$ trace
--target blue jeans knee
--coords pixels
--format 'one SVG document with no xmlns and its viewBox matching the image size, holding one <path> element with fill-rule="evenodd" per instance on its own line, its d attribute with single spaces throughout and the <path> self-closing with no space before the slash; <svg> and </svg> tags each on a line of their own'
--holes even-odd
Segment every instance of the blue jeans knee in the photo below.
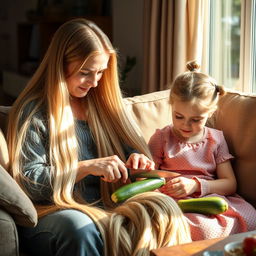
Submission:
<svg viewBox="0 0 256 256">
<path fill-rule="evenodd" d="M 38 255 L 71 256 L 69 255 L 80 256 L 98 256 L 103 255 L 103 242 L 100 233 L 95 224 L 89 216 L 79 211 L 70 209 L 56 212 L 48 215 L 40 219 L 37 226 L 33 228 L 19 228 L 19 233 L 22 245 L 26 250 L 32 254 Z"/>
</svg>

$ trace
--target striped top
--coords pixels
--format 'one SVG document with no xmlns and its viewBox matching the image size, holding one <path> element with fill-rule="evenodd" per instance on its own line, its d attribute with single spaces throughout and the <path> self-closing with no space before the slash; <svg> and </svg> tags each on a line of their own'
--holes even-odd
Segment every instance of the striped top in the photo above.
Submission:
<svg viewBox="0 0 256 256">
<path fill-rule="evenodd" d="M 26 142 L 23 146 L 23 160 L 24 158 L 23 172 L 28 179 L 28 181 L 24 184 L 29 192 L 32 201 L 43 204 L 48 203 L 51 201 L 52 194 L 51 181 L 49 154 L 49 137 L 47 117 L 44 111 L 34 114 L 26 135 Z M 75 120 L 75 128 L 78 146 L 79 161 L 98 158 L 97 148 L 87 122 L 82 120 Z M 88 175 L 78 183 L 75 185 L 75 189 L 83 188 L 82 195 L 87 202 L 91 203 L 100 199 L 100 177 L 92 175 Z M 124 151 L 127 159 L 131 153 L 136 151 L 127 146 L 124 146 Z"/>
</svg>

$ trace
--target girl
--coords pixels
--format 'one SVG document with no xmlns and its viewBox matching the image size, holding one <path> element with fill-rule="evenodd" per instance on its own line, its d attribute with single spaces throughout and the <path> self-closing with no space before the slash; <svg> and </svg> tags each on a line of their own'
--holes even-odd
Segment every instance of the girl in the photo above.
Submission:
<svg viewBox="0 0 256 256">
<path fill-rule="evenodd" d="M 15 103 L 10 114 L 8 129 L 8 140 L 12 173 L 14 177 L 34 203 L 38 211 L 39 219 L 36 228 L 20 228 L 19 233 L 22 246 L 33 255 L 45 255 L 80 256 L 91 255 L 96 256 L 103 255 L 141 255 L 138 253 L 145 244 L 136 244 L 133 238 L 134 233 L 127 232 L 134 244 L 124 242 L 118 249 L 110 246 L 117 241 L 107 241 L 110 236 L 118 239 L 109 225 L 110 217 L 114 222 L 116 218 L 122 218 L 123 212 L 108 212 L 101 208 L 112 207 L 110 195 L 120 185 L 127 182 L 127 167 L 152 169 L 154 165 L 145 141 L 137 133 L 133 127 L 132 122 L 125 110 L 123 103 L 118 81 L 117 62 L 116 53 L 107 36 L 93 23 L 84 19 L 74 19 L 63 24 L 56 32 L 42 62 L 28 84 Z M 164 201 L 173 210 L 183 224 L 182 228 L 171 233 L 172 240 L 167 236 L 146 245 L 145 250 L 156 248 L 172 243 L 176 244 L 189 240 L 189 233 L 184 239 L 179 235 L 188 230 L 182 214 L 172 201 L 167 201 L 160 198 L 151 205 L 152 211 L 161 209 Z M 154 232 L 160 232 L 168 227 L 167 223 L 158 223 L 156 218 L 150 224 L 141 219 L 141 228 L 135 232 L 142 233 L 144 227 L 151 227 Z M 134 222 L 134 218 L 126 218 L 125 222 L 128 226 Z M 147 202 L 138 200 L 139 210 Z M 130 247 L 127 254 L 119 253 L 127 248 Z M 170 221 L 172 214 L 165 217 Z M 134 215 L 138 209 L 134 208 Z M 150 208 L 145 208 L 145 213 Z"/>
<path fill-rule="evenodd" d="M 213 238 L 256 229 L 256 211 L 252 206 L 235 193 L 237 184 L 230 160 L 234 157 L 229 152 L 222 131 L 206 127 L 206 121 L 213 114 L 216 109 L 219 98 L 223 96 L 225 92 L 223 87 L 216 84 L 212 78 L 198 71 L 199 65 L 194 61 L 187 63 L 188 71 L 178 76 L 175 80 L 170 91 L 170 102 L 172 109 L 172 118 L 173 124 L 162 129 L 158 129 L 150 139 L 149 146 L 155 162 L 156 168 L 178 172 L 181 176 L 170 179 L 165 186 L 160 189 L 160 191 L 176 199 L 193 197 L 212 196 L 216 195 L 225 198 L 229 205 L 229 210 L 221 215 L 208 216 L 192 213 L 185 214 L 191 227 L 192 240 L 199 240 Z"/>
</svg>

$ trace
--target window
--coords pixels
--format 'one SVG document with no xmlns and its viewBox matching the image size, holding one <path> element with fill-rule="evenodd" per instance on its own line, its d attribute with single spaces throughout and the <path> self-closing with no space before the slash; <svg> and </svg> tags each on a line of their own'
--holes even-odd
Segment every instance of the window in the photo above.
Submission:
<svg viewBox="0 0 256 256">
<path fill-rule="evenodd" d="M 248 92 L 256 92 L 255 77 L 255 68 L 256 40 L 253 26 L 255 26 L 256 16 L 255 0 L 209 0 L 209 45 L 208 70 L 209 74 L 217 80 L 219 84 L 222 84 L 228 88 Z"/>
</svg>

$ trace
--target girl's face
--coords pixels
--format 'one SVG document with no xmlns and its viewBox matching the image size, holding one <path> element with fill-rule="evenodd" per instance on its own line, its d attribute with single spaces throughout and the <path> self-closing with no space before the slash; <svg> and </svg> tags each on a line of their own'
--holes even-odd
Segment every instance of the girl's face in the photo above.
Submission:
<svg viewBox="0 0 256 256">
<path fill-rule="evenodd" d="M 174 100 L 173 104 L 172 105 L 172 110 L 173 128 L 177 135 L 186 140 L 196 138 L 200 139 L 202 135 L 203 136 L 204 129 L 203 129 L 205 125 L 208 118 L 211 114 L 210 111 L 205 109 L 193 102 L 185 102 L 178 100 Z"/>
<path fill-rule="evenodd" d="M 79 98 L 85 97 L 90 89 L 91 88 L 97 87 L 98 83 L 107 67 L 109 59 L 109 55 L 105 53 L 100 54 L 96 55 L 90 57 L 86 62 L 84 66 L 77 72 L 73 72 L 79 63 L 79 61 L 74 62 L 70 63 L 67 67 L 67 79 L 66 79 L 68 90 L 71 96 Z"/>
</svg>

